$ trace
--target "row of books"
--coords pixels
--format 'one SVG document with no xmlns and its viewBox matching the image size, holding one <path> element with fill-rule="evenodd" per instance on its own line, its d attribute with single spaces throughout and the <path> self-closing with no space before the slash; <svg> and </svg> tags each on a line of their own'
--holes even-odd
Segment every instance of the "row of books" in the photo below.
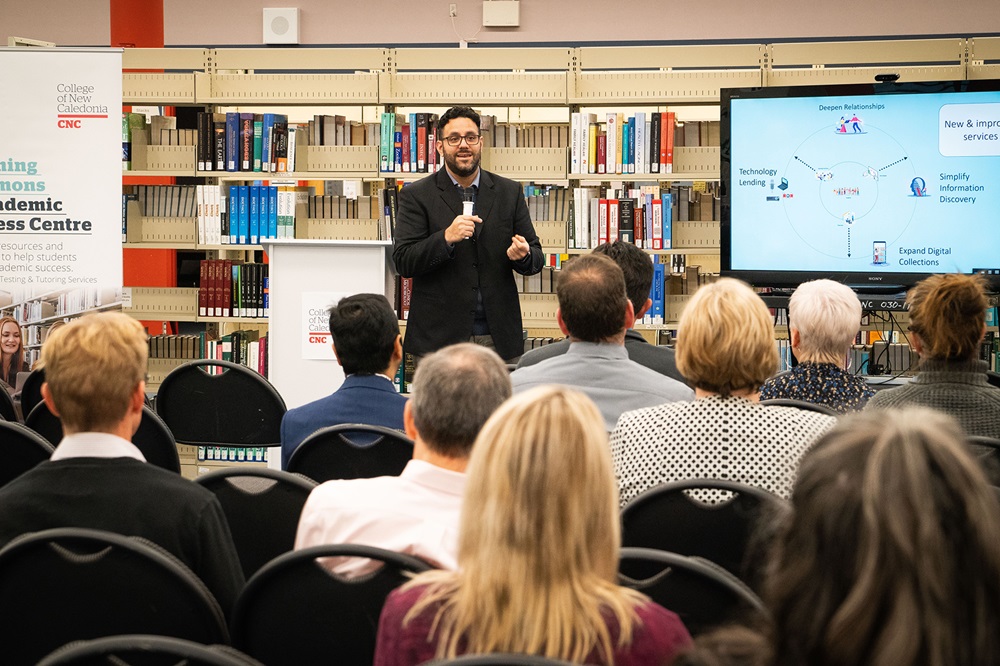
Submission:
<svg viewBox="0 0 1000 666">
<path fill-rule="evenodd" d="M 524 186 L 525 195 L 528 206 L 529 214 L 532 220 L 565 221 L 570 220 L 570 202 L 573 194 L 569 188 L 553 185 L 537 185 L 529 183 Z"/>
<path fill-rule="evenodd" d="M 565 123 L 555 124 L 533 124 L 497 123 L 492 131 L 486 128 L 482 129 L 484 147 L 508 148 L 567 148 L 570 144 L 570 136 L 569 127 Z"/>
<path fill-rule="evenodd" d="M 412 113 L 408 115 L 384 111 L 381 116 L 380 129 L 379 170 L 384 173 L 402 173 L 409 172 L 434 173 L 439 166 L 436 148 L 436 127 L 438 116 L 432 113 Z"/>
<path fill-rule="evenodd" d="M 302 126 L 288 123 L 286 115 L 271 113 L 260 114 L 231 112 L 223 113 L 201 112 L 197 118 L 197 132 L 198 136 L 196 156 L 197 170 L 202 171 L 252 172 L 274 172 L 281 173 L 295 170 L 295 146 L 308 141 Z"/>
<path fill-rule="evenodd" d="M 662 188 L 656 185 L 647 185 L 620 189 L 586 188 L 574 188 L 567 244 L 570 249 L 591 249 L 599 245 L 616 240 L 631 242 L 644 249 L 655 250 L 671 249 L 672 243 L 672 206 L 673 196 L 669 188 Z"/>
<path fill-rule="evenodd" d="M 138 201 L 141 214 L 145 217 L 192 217 L 198 214 L 203 188 L 209 186 L 193 185 L 131 185 L 123 187 L 123 193 Z"/>
<path fill-rule="evenodd" d="M 378 145 L 380 128 L 378 123 L 373 122 L 365 123 L 348 119 L 341 115 L 331 115 L 317 114 L 306 125 L 308 136 L 308 144 L 315 146 L 347 146 Z"/>
<path fill-rule="evenodd" d="M 210 317 L 230 317 L 263 318 L 269 316 L 269 288 L 268 265 L 259 263 L 241 263 L 228 259 L 202 259 L 199 267 L 198 312 L 199 316 Z"/>
<path fill-rule="evenodd" d="M 356 197 L 351 197 L 344 195 L 309 195 L 307 199 L 307 210 L 309 218 L 332 219 L 364 219 L 369 220 L 380 219 L 383 213 L 382 196 L 361 195 Z"/>
<path fill-rule="evenodd" d="M 228 361 L 243 365 L 258 372 L 266 377 L 268 356 L 267 334 L 261 335 L 258 330 L 237 330 L 217 338 L 211 336 L 203 331 L 196 334 L 182 335 L 157 335 L 148 337 L 149 357 L 155 359 L 210 359 Z"/>
<path fill-rule="evenodd" d="M 297 188 L 293 186 L 228 184 L 220 187 L 212 185 L 200 186 L 202 194 L 198 224 L 199 242 L 211 244 L 256 245 L 265 239 L 294 238 L 294 225 L 297 196 Z"/>
<path fill-rule="evenodd" d="M 596 113 L 574 112 L 571 116 L 570 128 L 571 138 L 570 172 L 574 174 L 641 174 L 672 173 L 676 122 L 674 112 L 638 112 L 633 116 L 627 118 L 621 113 L 607 113 L 600 123 Z"/>
</svg>

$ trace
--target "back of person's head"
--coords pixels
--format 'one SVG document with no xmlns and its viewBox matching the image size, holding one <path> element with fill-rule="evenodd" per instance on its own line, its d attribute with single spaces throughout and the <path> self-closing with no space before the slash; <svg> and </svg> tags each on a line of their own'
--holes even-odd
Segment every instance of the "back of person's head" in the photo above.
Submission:
<svg viewBox="0 0 1000 666">
<path fill-rule="evenodd" d="M 923 407 L 896 411 L 868 412 L 846 417 L 817 443 L 801 464 L 791 500 L 793 509 L 776 540 L 765 596 L 773 615 L 775 663 L 779 665 L 871 664 L 888 666 L 978 664 L 1000 664 L 1000 505 L 977 462 L 964 448 L 963 434 L 954 419 Z"/>
<path fill-rule="evenodd" d="M 566 263 L 561 270 L 557 290 L 560 314 L 569 333 L 573 338 L 587 342 L 601 342 L 610 340 L 623 332 L 625 327 L 625 314 L 628 301 L 622 269 L 609 258 L 599 254 L 590 254 L 577 257 Z"/>
<path fill-rule="evenodd" d="M 496 353 L 484 347 L 470 343 L 460 343 L 446 347 L 423 358 L 417 368 L 414 376 L 410 406 L 420 439 L 434 452 L 451 458 L 467 458 L 483 425 L 491 415 L 513 392 L 507 367 Z"/>
<path fill-rule="evenodd" d="M 615 585 L 620 538 L 617 491 L 601 413 L 587 396 L 565 387 L 549 385 L 515 395 L 496 411 L 480 432 L 471 457 L 461 519 L 457 573 L 424 575 L 433 585 L 422 606 L 443 601 L 437 636 L 439 656 L 450 656 L 459 652 L 529 652 L 581 663 L 595 647 L 609 658 L 613 647 L 602 611 L 613 613 L 622 627 L 622 641 L 630 640 L 635 604 L 644 597 Z M 410 614 L 420 613 L 420 603 Z"/>
<path fill-rule="evenodd" d="M 122 313 L 107 312 L 86 315 L 51 333 L 42 347 L 42 357 L 45 369 L 45 380 L 64 426 L 75 431 L 104 431 L 121 421 L 127 414 L 134 391 L 145 378 L 148 350 L 145 330 L 139 322 Z"/>
<path fill-rule="evenodd" d="M 338 359 L 346 374 L 371 375 L 385 371 L 389 367 L 399 332 L 398 320 L 395 312 L 385 297 L 381 294 L 363 293 L 343 298 L 329 309 L 329 326 Z"/>
<path fill-rule="evenodd" d="M 437 124 L 437 138 L 440 142 L 444 138 L 442 132 L 448 122 L 457 118 L 465 118 L 474 122 L 477 128 L 481 127 L 481 116 L 472 107 L 466 106 L 455 106 L 450 108 L 440 115 Z"/>
<path fill-rule="evenodd" d="M 596 254 L 602 254 L 609 257 L 622 269 L 625 282 L 628 299 L 632 303 L 635 313 L 640 313 L 650 295 L 653 278 L 653 265 L 649 255 L 632 243 L 616 241 L 597 246 L 591 253 Z"/>
<path fill-rule="evenodd" d="M 826 279 L 803 282 L 793 293 L 789 301 L 789 327 L 798 331 L 800 338 L 797 354 L 800 361 L 810 361 L 843 365 L 848 351 L 860 327 L 862 308 L 857 295 L 844 284 Z"/>
<path fill-rule="evenodd" d="M 922 348 L 921 356 L 932 359 L 965 361 L 974 358 L 978 352 L 985 325 L 985 315 L 988 303 L 985 291 L 985 279 L 980 275 L 943 274 L 931 276 L 921 281 L 910 290 L 907 296 L 910 320 L 909 328 L 919 336 Z"/>
<path fill-rule="evenodd" d="M 771 315 L 761 298 L 745 283 L 731 278 L 723 278 L 700 287 L 687 304 L 680 319 L 676 347 L 677 370 L 697 388 L 725 396 L 738 391 L 757 391 L 766 379 L 778 369 L 778 358 Z"/>
</svg>

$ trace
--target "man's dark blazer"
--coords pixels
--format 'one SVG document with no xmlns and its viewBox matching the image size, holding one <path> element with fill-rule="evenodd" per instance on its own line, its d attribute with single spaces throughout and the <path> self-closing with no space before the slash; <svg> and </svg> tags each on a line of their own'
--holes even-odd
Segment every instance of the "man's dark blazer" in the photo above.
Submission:
<svg viewBox="0 0 1000 666">
<path fill-rule="evenodd" d="M 475 212 L 484 221 L 477 225 L 473 238 L 457 243 L 450 249 L 443 232 L 462 211 L 462 194 L 443 169 L 404 188 L 399 193 L 393 257 L 398 274 L 414 278 L 404 344 L 405 352 L 423 355 L 453 343 L 468 341 L 472 332 L 478 289 L 482 286 L 485 312 L 497 352 L 504 359 L 515 358 L 523 353 L 522 321 L 518 294 L 511 270 L 530 276 L 541 271 L 544 260 L 540 242 L 532 225 L 522 190 L 518 183 L 481 169 Z M 513 262 L 505 255 L 515 233 L 524 236 L 531 251 L 522 261 Z"/>
<path fill-rule="evenodd" d="M 396 391 L 393 385 L 383 377 L 375 375 L 349 375 L 333 394 L 299 407 L 287 411 L 281 422 L 281 468 L 286 469 L 292 454 L 305 438 L 317 430 L 328 426 L 355 423 L 383 426 L 403 431 L 403 409 L 407 399 Z"/>
<path fill-rule="evenodd" d="M 663 346 L 658 346 L 648 343 L 642 335 L 633 329 L 627 329 L 625 339 L 625 346 L 629 359 L 654 371 L 687 384 L 687 380 L 681 375 L 676 366 L 673 349 Z M 544 360 L 566 353 L 570 345 L 569 339 L 558 341 L 527 352 L 519 361 L 517 367 L 519 368 L 536 364 Z"/>
</svg>

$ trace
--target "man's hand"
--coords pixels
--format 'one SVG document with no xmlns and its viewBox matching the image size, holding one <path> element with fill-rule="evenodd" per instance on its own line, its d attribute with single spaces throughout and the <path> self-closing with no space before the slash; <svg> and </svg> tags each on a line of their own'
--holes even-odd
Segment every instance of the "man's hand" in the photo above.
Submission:
<svg viewBox="0 0 1000 666">
<path fill-rule="evenodd" d="M 446 242 L 453 245 L 461 241 L 472 237 L 476 224 L 483 222 L 480 217 L 473 215 L 458 215 L 453 221 L 449 227 L 445 229 L 444 235 Z M 510 252 L 508 249 L 508 256 Z"/>
<path fill-rule="evenodd" d="M 513 261 L 517 261 L 522 259 L 529 254 L 530 248 L 525 238 L 520 235 L 514 235 L 512 238 L 512 243 L 506 252 L 509 259 Z"/>
</svg>

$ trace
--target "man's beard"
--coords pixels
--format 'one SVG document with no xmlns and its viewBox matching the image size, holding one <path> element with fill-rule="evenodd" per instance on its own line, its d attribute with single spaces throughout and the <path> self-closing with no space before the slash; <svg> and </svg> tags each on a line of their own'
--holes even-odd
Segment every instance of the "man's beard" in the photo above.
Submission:
<svg viewBox="0 0 1000 666">
<path fill-rule="evenodd" d="M 481 153 L 472 153 L 473 159 L 468 168 L 461 167 L 458 162 L 457 153 L 451 154 L 444 152 L 444 159 L 447 166 L 455 176 L 465 177 L 474 175 L 479 167 L 481 157 Z"/>
</svg>

